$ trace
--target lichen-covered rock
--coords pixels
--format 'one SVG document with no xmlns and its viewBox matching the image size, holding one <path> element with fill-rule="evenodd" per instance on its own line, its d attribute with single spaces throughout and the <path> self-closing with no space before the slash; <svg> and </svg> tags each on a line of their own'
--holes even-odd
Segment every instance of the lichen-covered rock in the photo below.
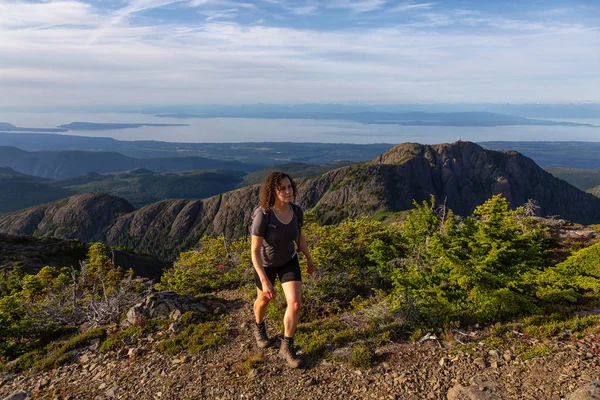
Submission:
<svg viewBox="0 0 600 400">
<path fill-rule="evenodd" d="M 25 400 L 28 396 L 29 395 L 25 392 L 16 392 L 18 393 L 13 393 L 13 394 L 5 398 L 5 400 Z"/>
<path fill-rule="evenodd" d="M 600 400 L 600 381 L 594 381 L 585 384 L 567 396 L 565 400 Z"/>
<path fill-rule="evenodd" d="M 134 325 L 144 320 L 155 319 L 171 319 L 173 315 L 180 315 L 186 312 L 191 311 L 203 314 L 214 314 L 216 310 L 225 310 L 224 304 L 213 300 L 203 299 L 197 299 L 190 295 L 181 295 L 171 292 L 157 292 L 148 296 L 142 301 L 129 309 L 127 313 L 125 324 Z"/>
<path fill-rule="evenodd" d="M 465 387 L 459 384 L 449 390 L 447 394 L 447 400 L 500 400 L 500 398 L 494 394 L 488 391 L 484 391 L 474 386 Z"/>
</svg>

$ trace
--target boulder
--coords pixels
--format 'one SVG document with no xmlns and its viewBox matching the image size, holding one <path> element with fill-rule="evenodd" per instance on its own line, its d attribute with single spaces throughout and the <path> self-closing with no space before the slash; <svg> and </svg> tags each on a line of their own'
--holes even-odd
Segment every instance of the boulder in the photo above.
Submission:
<svg viewBox="0 0 600 400">
<path fill-rule="evenodd" d="M 216 301 L 204 299 L 197 299 L 190 295 L 181 295 L 171 292 L 157 292 L 149 295 L 144 300 L 130 308 L 127 313 L 126 324 L 132 325 L 136 324 L 140 321 L 152 319 L 172 319 L 173 316 L 178 316 L 186 312 L 191 311 L 203 314 L 211 314 L 225 309 L 224 305 Z"/>
<path fill-rule="evenodd" d="M 449 390 L 447 394 L 447 400 L 502 400 L 498 396 L 488 391 L 484 391 L 474 386 L 465 387 L 459 384 Z"/>
<path fill-rule="evenodd" d="M 18 392 L 14 393 L 5 398 L 5 400 L 24 400 L 28 397 L 28 393 L 24 392 Z"/>
<path fill-rule="evenodd" d="M 570 394 L 564 399 L 568 400 L 600 400 L 600 381 L 593 381 L 583 385 L 576 390 Z"/>
</svg>

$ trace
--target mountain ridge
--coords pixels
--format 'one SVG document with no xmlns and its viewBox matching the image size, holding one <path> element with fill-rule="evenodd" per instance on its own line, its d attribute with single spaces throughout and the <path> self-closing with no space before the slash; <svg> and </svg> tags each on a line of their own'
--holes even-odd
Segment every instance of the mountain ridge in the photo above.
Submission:
<svg viewBox="0 0 600 400">
<path fill-rule="evenodd" d="M 143 168 L 151 170 L 158 173 L 163 172 L 174 172 L 205 169 L 226 169 L 243 171 L 247 173 L 259 170 L 262 166 L 234 161 L 219 160 L 202 157 L 172 157 L 150 158 L 143 159 L 130 157 L 113 151 L 101 152 L 72 150 L 58 151 L 43 151 L 29 152 L 10 146 L 0 146 L 0 166 L 12 168 L 16 172 L 40 177 L 56 179 L 75 177 L 90 172 L 104 173 L 125 171 Z"/>
<path fill-rule="evenodd" d="M 324 223 L 335 223 L 349 217 L 370 216 L 380 213 L 403 211 L 413 207 L 413 201 L 421 202 L 433 195 L 457 214 L 469 215 L 475 207 L 494 195 L 503 194 L 514 209 L 531 199 L 537 200 L 540 216 L 556 215 L 574 222 L 587 223 L 600 222 L 600 199 L 582 191 L 544 171 L 530 159 L 516 152 L 503 152 L 487 150 L 472 142 L 456 142 L 451 144 L 424 145 L 412 143 L 398 145 L 370 161 L 329 171 L 317 177 L 299 180 L 297 202 L 305 209 L 313 212 L 317 221 Z M 64 238 L 76 238 L 83 241 L 101 240 L 112 246 L 122 245 L 139 251 L 148 252 L 161 259 L 172 260 L 183 250 L 196 246 L 202 235 L 223 235 L 228 238 L 243 237 L 252 210 L 258 202 L 259 185 L 254 185 L 199 200 L 164 200 L 136 210 L 128 203 L 115 197 L 100 195 L 73 196 L 61 202 L 0 216 L 0 232 L 36 235 L 49 235 Z M 59 227 L 60 222 L 76 222 L 65 215 L 78 215 L 86 220 L 85 227 Z M 94 196 L 99 196 L 98 205 L 94 207 Z"/>
</svg>

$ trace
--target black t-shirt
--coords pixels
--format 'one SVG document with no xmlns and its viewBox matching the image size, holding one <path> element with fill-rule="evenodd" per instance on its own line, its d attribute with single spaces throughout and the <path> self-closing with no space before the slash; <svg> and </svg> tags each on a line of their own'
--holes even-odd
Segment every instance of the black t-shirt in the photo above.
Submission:
<svg viewBox="0 0 600 400">
<path fill-rule="evenodd" d="M 264 238 L 261 252 L 263 267 L 278 267 L 285 264 L 293 258 L 296 253 L 295 240 L 299 238 L 300 228 L 299 220 L 302 221 L 303 217 L 302 210 L 296 206 L 296 213 L 292 207 L 292 218 L 288 224 L 282 223 L 277 217 L 274 211 L 271 210 L 266 212 L 260 207 L 256 208 L 253 215 L 251 230 L 252 235 Z M 295 215 L 298 211 L 299 215 Z"/>
</svg>

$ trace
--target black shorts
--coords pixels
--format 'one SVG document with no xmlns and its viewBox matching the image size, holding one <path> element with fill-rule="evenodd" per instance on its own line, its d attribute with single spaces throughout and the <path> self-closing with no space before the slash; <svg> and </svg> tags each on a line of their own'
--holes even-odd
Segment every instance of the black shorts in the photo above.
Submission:
<svg viewBox="0 0 600 400">
<path fill-rule="evenodd" d="M 293 281 L 297 281 L 301 282 L 301 273 L 297 253 L 292 259 L 285 264 L 279 267 L 265 267 L 264 269 L 267 276 L 270 282 L 274 285 L 276 277 L 279 277 L 280 282 L 283 283 Z M 256 287 L 262 291 L 263 290 L 259 275 L 254 268 L 254 275 Z"/>
</svg>

